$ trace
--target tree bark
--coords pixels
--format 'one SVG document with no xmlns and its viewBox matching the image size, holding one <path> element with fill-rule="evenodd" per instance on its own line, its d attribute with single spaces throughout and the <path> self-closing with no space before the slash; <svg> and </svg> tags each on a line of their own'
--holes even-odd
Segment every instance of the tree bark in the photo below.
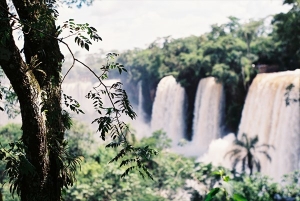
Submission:
<svg viewBox="0 0 300 201">
<path fill-rule="evenodd" d="M 15 44 L 9 19 L 8 6 L 5 0 L 0 0 L 0 34 L 1 38 L 0 49 L 0 64 L 18 97 L 20 105 L 22 120 L 22 129 L 23 131 L 22 140 L 25 146 L 26 158 L 34 167 L 34 174 L 30 175 L 22 174 L 19 176 L 20 182 L 21 200 L 24 201 L 44 200 L 59 201 L 61 196 L 61 190 L 64 184 L 61 175 L 62 161 L 58 159 L 62 148 L 61 144 L 64 138 L 64 127 L 61 116 L 62 112 L 61 103 L 61 80 L 60 76 L 61 68 L 61 64 L 63 57 L 60 51 L 57 39 L 55 37 L 56 32 L 55 19 L 52 12 L 43 1 L 12 0 L 20 19 L 24 24 L 23 28 L 24 38 L 24 52 L 26 61 L 23 61 L 19 50 Z M 39 66 L 34 65 L 41 62 Z"/>
</svg>

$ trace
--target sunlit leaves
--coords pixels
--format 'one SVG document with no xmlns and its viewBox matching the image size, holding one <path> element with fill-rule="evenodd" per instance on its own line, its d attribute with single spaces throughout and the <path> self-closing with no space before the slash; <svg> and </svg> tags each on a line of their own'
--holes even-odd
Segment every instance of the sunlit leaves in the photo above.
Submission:
<svg viewBox="0 0 300 201">
<path fill-rule="evenodd" d="M 213 188 L 206 196 L 205 201 L 211 201 L 214 197 L 220 190 L 220 188 Z"/>
<path fill-rule="evenodd" d="M 219 175 L 223 182 L 221 186 L 219 187 L 212 188 L 206 196 L 205 199 L 205 201 L 210 201 L 214 199 L 217 195 L 218 193 L 222 193 L 226 200 L 241 201 L 248 201 L 245 197 L 237 193 L 232 193 L 232 187 L 229 183 L 231 180 L 229 176 L 227 175 L 223 169 L 221 169 L 212 173 L 215 175 Z"/>
<path fill-rule="evenodd" d="M 233 194 L 232 199 L 235 201 L 248 201 L 246 198 L 239 194 Z"/>
</svg>

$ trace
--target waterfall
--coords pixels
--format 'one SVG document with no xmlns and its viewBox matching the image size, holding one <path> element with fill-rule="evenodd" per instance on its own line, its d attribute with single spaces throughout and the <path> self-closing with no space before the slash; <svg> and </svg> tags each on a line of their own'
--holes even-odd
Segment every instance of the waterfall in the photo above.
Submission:
<svg viewBox="0 0 300 201">
<path fill-rule="evenodd" d="M 151 130 L 152 132 L 161 129 L 166 132 L 168 136 L 172 139 L 173 146 L 177 145 L 180 139 L 184 138 L 185 134 L 185 107 L 186 109 L 185 102 L 185 90 L 178 84 L 173 76 L 167 76 L 162 79 L 159 83 L 157 89 L 152 111 Z"/>
<path fill-rule="evenodd" d="M 232 133 L 230 133 L 228 134 L 222 138 L 220 138 L 212 140 L 208 147 L 207 151 L 203 155 L 198 158 L 199 163 L 200 162 L 207 163 L 205 164 L 211 163 L 215 166 L 222 166 L 226 168 L 231 169 L 232 167 L 232 163 L 229 158 L 230 157 L 224 157 L 225 154 L 232 149 L 233 143 L 235 139 L 235 135 Z"/>
<path fill-rule="evenodd" d="M 192 143 L 197 147 L 198 147 L 197 151 L 202 154 L 206 151 L 210 143 L 215 139 L 221 137 L 221 127 L 223 110 L 224 102 L 224 94 L 222 85 L 216 82 L 214 77 L 209 77 L 207 78 L 201 79 L 198 85 L 195 102 L 194 112 L 193 127 L 193 136 Z"/>
<path fill-rule="evenodd" d="M 142 81 L 139 81 L 138 84 L 138 105 L 137 112 L 137 116 L 142 122 L 144 119 L 143 105 L 143 101 L 142 86 Z"/>
<path fill-rule="evenodd" d="M 246 133 L 250 138 L 258 134 L 259 140 L 258 144 L 266 143 L 274 146 L 276 150 L 270 149 L 268 150 L 272 159 L 271 163 L 261 154 L 258 153 L 261 162 L 262 172 L 278 180 L 282 175 L 294 170 L 300 169 L 300 111 L 299 102 L 290 101 L 290 105 L 286 106 L 286 98 L 285 93 L 287 92 L 286 88 L 291 84 L 295 85 L 290 92 L 289 97 L 293 99 L 299 99 L 299 90 L 300 70 L 299 70 L 274 73 L 262 74 L 257 75 L 250 87 L 246 100 L 242 114 L 241 124 L 240 122 L 238 137 L 241 137 L 242 133 Z"/>
</svg>

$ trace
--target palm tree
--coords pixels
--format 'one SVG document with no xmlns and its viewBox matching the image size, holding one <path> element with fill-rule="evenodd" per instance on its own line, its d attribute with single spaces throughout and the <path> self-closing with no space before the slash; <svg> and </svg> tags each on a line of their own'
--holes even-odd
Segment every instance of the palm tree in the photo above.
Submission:
<svg viewBox="0 0 300 201">
<path fill-rule="evenodd" d="M 242 161 L 242 172 L 245 172 L 246 169 L 246 165 L 250 170 L 250 174 L 251 176 L 253 172 L 253 168 L 256 167 L 257 171 L 260 172 L 261 168 L 260 162 L 256 155 L 256 153 L 260 153 L 267 157 L 267 158 L 271 163 L 271 158 L 267 151 L 268 150 L 260 150 L 261 148 L 265 148 L 269 149 L 270 147 L 275 148 L 271 145 L 266 144 L 258 145 L 257 146 L 258 140 L 259 140 L 257 135 L 253 138 L 248 138 L 246 134 L 244 133 L 243 132 L 241 139 L 242 140 L 236 139 L 234 142 L 235 148 L 225 154 L 225 158 L 228 154 L 229 155 L 231 160 L 234 156 L 233 167 L 233 169 L 235 169 L 238 163 Z"/>
</svg>

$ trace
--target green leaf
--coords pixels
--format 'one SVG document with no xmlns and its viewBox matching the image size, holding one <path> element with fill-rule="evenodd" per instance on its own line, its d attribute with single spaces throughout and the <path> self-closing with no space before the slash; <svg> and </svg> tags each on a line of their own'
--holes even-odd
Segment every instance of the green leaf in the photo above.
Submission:
<svg viewBox="0 0 300 201">
<path fill-rule="evenodd" d="M 233 196 L 232 197 L 234 201 L 248 201 L 246 198 L 239 194 L 233 194 Z"/>
<path fill-rule="evenodd" d="M 93 27 L 91 27 L 89 28 L 95 32 L 98 31 Z"/>
<path fill-rule="evenodd" d="M 205 201 L 208 201 L 212 200 L 215 196 L 220 190 L 220 188 L 213 188 L 206 196 Z"/>
<path fill-rule="evenodd" d="M 85 48 L 88 52 L 89 50 L 89 46 L 86 42 L 85 44 Z"/>
<path fill-rule="evenodd" d="M 223 180 L 226 182 L 230 181 L 230 180 L 229 176 L 223 176 Z"/>
</svg>

